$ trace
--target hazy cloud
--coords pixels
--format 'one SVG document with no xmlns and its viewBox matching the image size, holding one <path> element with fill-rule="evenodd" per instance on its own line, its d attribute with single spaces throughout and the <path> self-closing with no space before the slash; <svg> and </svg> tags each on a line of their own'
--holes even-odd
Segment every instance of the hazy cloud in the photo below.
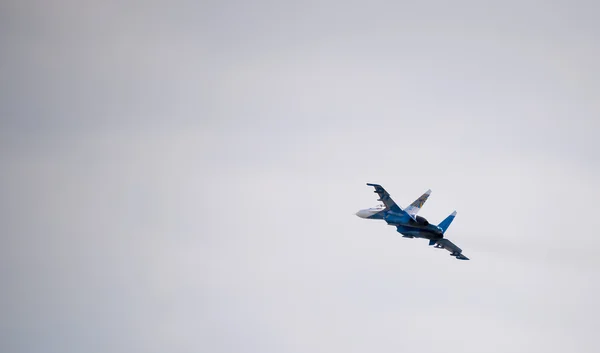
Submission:
<svg viewBox="0 0 600 353">
<path fill-rule="evenodd" d="M 598 309 L 596 209 L 600 146 L 595 136 L 600 126 L 597 5 L 593 2 L 399 2 L 139 1 L 123 2 L 35 1 L 6 1 L 0 5 L 0 163 L 0 278 L 4 289 L 0 299 L 0 350 L 8 352 L 359 352 L 372 351 L 467 352 L 598 351 L 593 335 Z M 366 181 L 382 183 L 402 207 L 431 187 L 433 194 L 421 213 L 435 223 L 456 208 L 458 216 L 447 234 L 473 261 L 459 262 L 417 240 L 402 239 L 390 226 L 357 218 L 353 213 L 377 202 Z"/>
</svg>

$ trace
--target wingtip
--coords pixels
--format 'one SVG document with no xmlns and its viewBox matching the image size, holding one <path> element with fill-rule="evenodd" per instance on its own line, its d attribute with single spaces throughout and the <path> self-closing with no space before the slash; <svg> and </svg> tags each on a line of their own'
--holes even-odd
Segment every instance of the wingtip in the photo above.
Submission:
<svg viewBox="0 0 600 353">
<path fill-rule="evenodd" d="M 470 260 L 469 258 L 462 254 L 462 252 L 455 255 L 455 258 L 458 260 Z"/>
<path fill-rule="evenodd" d="M 457 212 L 456 210 L 452 212 L 451 216 L 456 216 Z"/>
<path fill-rule="evenodd" d="M 431 188 L 430 190 L 429 188 L 425 193 L 425 194 L 430 195 L 432 192 Z"/>
</svg>

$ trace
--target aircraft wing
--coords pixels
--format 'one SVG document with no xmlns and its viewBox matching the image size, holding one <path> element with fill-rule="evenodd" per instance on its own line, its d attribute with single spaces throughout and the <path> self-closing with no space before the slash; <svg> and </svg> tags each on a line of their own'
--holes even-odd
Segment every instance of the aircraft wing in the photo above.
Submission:
<svg viewBox="0 0 600 353">
<path fill-rule="evenodd" d="M 429 189 L 422 195 L 404 210 L 406 212 L 414 218 L 429 197 L 431 193 L 431 190 Z"/>
<path fill-rule="evenodd" d="M 450 252 L 451 252 L 451 256 L 455 256 L 457 258 L 455 259 L 464 260 L 469 260 L 469 258 L 468 258 L 462 254 L 462 249 L 461 249 L 450 241 L 450 240 L 444 238 L 439 240 L 435 243 L 435 248 L 444 249 L 445 249 Z"/>
<path fill-rule="evenodd" d="M 388 192 L 380 185 L 379 184 L 375 184 L 367 183 L 368 186 L 372 186 L 376 189 L 375 190 L 374 192 L 378 194 L 379 198 L 378 201 L 382 201 L 386 207 L 386 209 L 391 210 L 395 212 L 402 213 L 403 211 L 393 200 L 390 196 Z"/>
</svg>

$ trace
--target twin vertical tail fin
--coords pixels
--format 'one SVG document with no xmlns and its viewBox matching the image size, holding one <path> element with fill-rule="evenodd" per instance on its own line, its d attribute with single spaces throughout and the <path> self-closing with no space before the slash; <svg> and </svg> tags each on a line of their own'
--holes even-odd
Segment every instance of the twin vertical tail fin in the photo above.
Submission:
<svg viewBox="0 0 600 353">
<path fill-rule="evenodd" d="M 457 213 L 455 210 L 452 214 L 451 214 L 441 222 L 441 223 L 437 226 L 441 228 L 444 234 L 454 219 Z"/>
<path fill-rule="evenodd" d="M 429 189 L 422 195 L 416 200 L 406 208 L 403 210 L 406 212 L 413 218 L 417 214 L 429 197 L 431 193 L 431 189 Z"/>
</svg>

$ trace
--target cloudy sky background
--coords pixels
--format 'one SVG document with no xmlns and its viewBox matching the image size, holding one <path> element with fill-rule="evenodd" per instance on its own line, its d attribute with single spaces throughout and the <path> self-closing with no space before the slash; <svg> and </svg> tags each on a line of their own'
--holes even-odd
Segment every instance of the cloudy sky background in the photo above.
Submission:
<svg viewBox="0 0 600 353">
<path fill-rule="evenodd" d="M 412 2 L 304 1 L 5 1 L 0 2 L 0 301 L 0 352 L 260 352 L 597 352 L 600 281 L 598 277 L 600 141 L 599 5 L 591 1 L 440 1 Z M 436 224 L 456 208 L 458 215 L 447 234 L 473 261 L 457 261 L 421 240 L 404 239 L 386 224 L 357 218 L 353 212 L 376 204 L 376 196 L 364 182 L 382 183 L 402 207 L 431 187 L 433 195 L 420 213 Z"/>
</svg>

